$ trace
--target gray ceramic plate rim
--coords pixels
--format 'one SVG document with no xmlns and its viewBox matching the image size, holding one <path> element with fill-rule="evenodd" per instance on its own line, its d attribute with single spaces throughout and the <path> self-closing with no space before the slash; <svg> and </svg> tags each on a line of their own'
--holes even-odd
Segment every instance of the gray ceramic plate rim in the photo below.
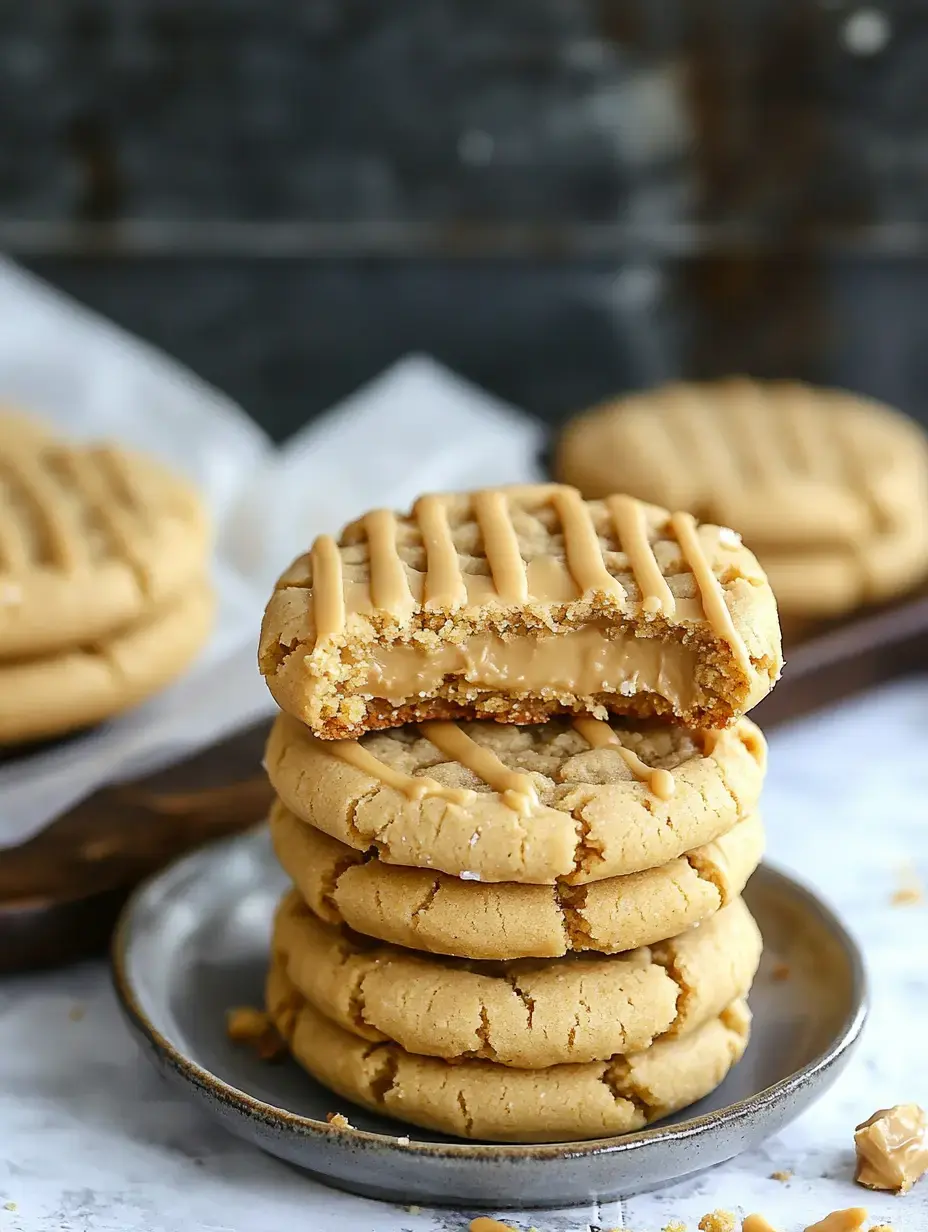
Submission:
<svg viewBox="0 0 928 1232">
<path fill-rule="evenodd" d="M 661 1143 L 683 1142 L 710 1132 L 719 1125 L 734 1126 L 783 1101 L 815 1075 L 824 1073 L 843 1058 L 861 1034 L 868 1013 L 868 991 L 863 959 L 855 940 L 829 906 L 801 881 L 764 861 L 764 875 L 782 883 L 811 906 L 822 917 L 848 956 L 852 976 L 851 1009 L 829 1046 L 799 1070 L 745 1099 L 680 1123 L 655 1126 L 617 1137 L 576 1142 L 543 1144 L 439 1143 L 400 1140 L 398 1136 L 351 1128 L 351 1140 L 378 1150 L 456 1159 L 534 1160 L 575 1158 L 583 1156 L 625 1154 Z M 172 863 L 158 874 L 139 885 L 126 902 L 113 935 L 111 951 L 113 981 L 119 1003 L 131 1027 L 162 1061 L 202 1091 L 231 1106 L 244 1116 L 307 1137 L 332 1138 L 331 1125 L 265 1102 L 224 1081 L 191 1059 L 159 1031 L 147 1017 L 133 991 L 127 963 L 127 944 L 136 905 L 152 884 L 180 865 L 214 858 L 216 848 L 241 843 L 248 835 L 213 843 Z"/>
</svg>

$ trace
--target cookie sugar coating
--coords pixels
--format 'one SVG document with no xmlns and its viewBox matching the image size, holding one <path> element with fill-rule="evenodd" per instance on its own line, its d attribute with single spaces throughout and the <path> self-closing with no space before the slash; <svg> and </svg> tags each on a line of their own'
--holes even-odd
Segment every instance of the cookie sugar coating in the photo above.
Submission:
<svg viewBox="0 0 928 1232">
<path fill-rule="evenodd" d="M 619 953 L 673 937 L 702 922 L 739 895 L 760 860 L 764 843 L 763 826 L 757 814 L 744 819 L 722 837 L 658 868 L 578 886 L 469 882 L 440 872 L 390 865 L 345 845 L 300 820 L 277 801 L 270 812 L 270 830 L 278 860 L 312 911 L 325 922 L 347 925 L 356 932 L 415 950 L 473 959 L 550 958 L 573 952 Z"/>
<path fill-rule="evenodd" d="M 38 428 L 10 426 L 0 418 L 0 658 L 26 658 L 71 649 L 108 636 L 152 614 L 200 583 L 205 570 L 209 546 L 208 524 L 200 501 L 189 485 L 155 461 L 116 447 L 63 443 Z"/>
<path fill-rule="evenodd" d="M 259 663 L 277 702 L 323 738 L 338 739 L 415 720 L 485 717 L 511 723 L 538 721 L 558 712 L 586 712 L 604 719 L 609 711 L 721 727 L 755 704 L 769 691 L 781 668 L 780 636 L 773 596 L 755 559 L 743 546 L 714 527 L 620 496 L 586 504 L 572 487 L 543 485 L 421 498 L 407 516 L 376 510 L 346 528 L 337 541 L 324 535 L 283 574 L 264 614 Z"/>
<path fill-rule="evenodd" d="M 662 944 L 615 956 L 571 955 L 561 959 L 490 964 L 423 956 L 398 947 L 378 944 L 318 920 L 292 890 L 278 908 L 271 950 L 284 962 L 288 977 L 311 1005 L 344 1028 L 368 1040 L 392 1040 L 411 1053 L 454 1059 L 480 1057 L 507 1066 L 536 1069 L 563 1063 L 592 1061 L 646 1048 L 659 1036 L 688 1034 L 750 989 L 760 957 L 760 933 L 742 901 L 737 900 L 700 927 Z"/>
<path fill-rule="evenodd" d="M 784 613 L 796 617 L 832 616 L 864 602 L 887 598 L 911 586 L 928 568 L 928 440 L 916 424 L 889 408 L 859 396 L 787 382 L 759 382 L 736 378 L 705 384 L 676 384 L 606 403 L 573 420 L 564 431 L 556 453 L 556 472 L 592 499 L 618 489 L 734 527 L 758 555 Z"/>
<path fill-rule="evenodd" d="M 604 1137 L 636 1130 L 701 1098 L 714 1089 L 743 1054 L 748 1042 L 750 1014 L 741 1000 L 687 1036 L 662 1041 L 643 1052 L 593 1063 L 561 1065 L 542 1070 L 519 1070 L 476 1059 L 454 1063 L 407 1053 L 395 1044 L 364 1041 L 327 1019 L 300 996 L 280 963 L 272 962 L 266 993 L 268 1010 L 297 1061 L 322 1083 L 341 1096 L 377 1113 L 464 1138 L 509 1142 L 571 1141 Z"/>
<path fill-rule="evenodd" d="M 383 862 L 432 869 L 474 881 L 579 884 L 657 867 L 719 837 L 756 808 L 766 766 L 766 747 L 760 731 L 747 718 L 719 732 L 700 732 L 678 727 L 638 728 L 587 720 L 554 719 L 543 724 L 520 727 L 487 722 L 426 724 L 370 734 L 358 742 L 322 742 L 289 716 L 281 715 L 272 728 L 266 752 L 267 773 L 282 803 L 300 818 L 356 850 L 374 850 Z"/>
</svg>

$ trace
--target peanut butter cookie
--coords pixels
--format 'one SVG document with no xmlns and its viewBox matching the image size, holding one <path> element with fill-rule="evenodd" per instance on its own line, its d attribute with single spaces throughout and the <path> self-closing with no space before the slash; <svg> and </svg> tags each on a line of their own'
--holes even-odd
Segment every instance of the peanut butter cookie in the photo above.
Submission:
<svg viewBox="0 0 928 1232">
<path fill-rule="evenodd" d="M 394 866 L 345 845 L 298 819 L 277 801 L 271 811 L 270 827 L 277 858 L 314 914 L 332 924 L 345 924 L 357 932 L 415 950 L 473 959 L 550 958 L 574 952 L 618 953 L 673 937 L 704 921 L 740 894 L 762 855 L 764 839 L 760 817 L 752 814 L 718 839 L 660 867 L 579 886 L 473 882 L 425 869 Z"/>
<path fill-rule="evenodd" d="M 555 1142 L 605 1137 L 636 1130 L 707 1095 L 742 1056 L 748 1042 L 750 1016 L 744 1001 L 737 1001 L 689 1035 L 660 1041 L 645 1051 L 584 1064 L 559 1065 L 540 1070 L 515 1069 L 484 1060 L 449 1061 L 410 1054 L 394 1043 L 366 1041 L 332 1022 L 301 997 L 279 961 L 273 961 L 267 983 L 267 1008 L 296 1060 L 319 1081 L 339 1095 L 373 1111 L 437 1131 L 471 1139 L 514 1142 Z"/>
<path fill-rule="evenodd" d="M 759 382 L 736 378 L 707 384 L 676 384 L 606 403 L 573 420 L 563 432 L 556 455 L 556 473 L 593 499 L 619 490 L 737 528 L 760 559 L 784 616 L 797 619 L 838 615 L 862 603 L 888 598 L 913 586 L 928 570 L 928 441 L 920 428 L 898 412 L 860 396 L 788 382 Z"/>
<path fill-rule="evenodd" d="M 484 717 L 507 723 L 537 722 L 554 713 L 621 714 L 715 727 L 727 724 L 761 700 L 776 680 L 782 664 L 776 606 L 761 568 L 732 532 L 620 496 L 586 504 L 572 487 L 545 485 L 420 498 L 407 516 L 378 509 L 347 527 L 337 540 L 324 535 L 283 574 L 265 612 L 259 654 L 260 667 L 277 702 L 323 739 L 340 739 L 420 720 Z"/>
<path fill-rule="evenodd" d="M 303 998 L 343 1028 L 367 1040 L 396 1042 L 409 1053 L 453 1060 L 480 1058 L 523 1070 L 599 1060 L 649 1047 L 657 1037 L 687 1035 L 749 991 L 757 970 L 762 944 L 758 929 L 740 898 L 703 924 L 677 938 L 619 955 L 571 955 L 558 959 L 487 963 L 420 955 L 405 949 L 369 941 L 343 928 L 323 923 L 305 906 L 295 890 L 286 895 L 277 912 L 271 948 Z"/>
<path fill-rule="evenodd" d="M 192 487 L 155 461 L 115 447 L 61 442 L 28 422 L 0 417 L 0 660 L 54 655 L 100 641 L 150 618 L 203 582 L 209 549 L 209 534 L 204 510 Z"/>
<path fill-rule="evenodd" d="M 361 741 L 320 741 L 305 727 L 284 714 L 273 724 L 265 762 L 272 785 L 288 809 L 325 833 L 360 851 L 374 850 L 385 863 L 432 869 L 471 881 L 580 884 L 657 867 L 721 836 L 756 808 L 766 765 L 766 746 L 760 732 L 748 718 L 714 733 L 677 727 L 622 726 L 588 718 L 561 719 L 523 727 L 485 722 L 431 722 L 368 735 Z"/>
<path fill-rule="evenodd" d="M 102 721 L 138 703 L 180 675 L 209 637 L 215 604 L 206 582 L 193 586 L 175 600 L 119 632 L 82 646 L 34 659 L 0 661 L 0 746 L 55 736 Z"/>
</svg>

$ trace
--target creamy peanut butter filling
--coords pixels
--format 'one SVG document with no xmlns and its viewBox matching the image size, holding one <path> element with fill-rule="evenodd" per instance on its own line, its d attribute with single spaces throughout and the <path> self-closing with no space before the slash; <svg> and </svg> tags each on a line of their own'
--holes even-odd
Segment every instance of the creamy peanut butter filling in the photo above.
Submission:
<svg viewBox="0 0 928 1232">
<path fill-rule="evenodd" d="M 357 693 L 386 700 L 397 707 L 415 696 L 432 694 L 449 681 L 460 680 L 479 688 L 512 694 L 553 692 L 589 696 L 599 693 L 631 694 L 650 691 L 666 699 L 677 708 L 690 708 L 702 695 L 694 680 L 700 657 L 693 648 L 684 644 L 620 635 L 607 636 L 603 628 L 591 625 L 574 631 L 540 636 L 521 635 L 507 640 L 494 633 L 475 634 L 459 643 L 442 643 L 433 649 L 412 644 L 372 645 L 366 660 L 367 674 L 356 688 Z"/>
<path fill-rule="evenodd" d="M 928 1169 L 928 1116 L 922 1108 L 914 1103 L 880 1110 L 856 1128 L 855 1143 L 857 1158 L 855 1178 L 861 1185 L 874 1189 L 905 1193 Z"/>
</svg>

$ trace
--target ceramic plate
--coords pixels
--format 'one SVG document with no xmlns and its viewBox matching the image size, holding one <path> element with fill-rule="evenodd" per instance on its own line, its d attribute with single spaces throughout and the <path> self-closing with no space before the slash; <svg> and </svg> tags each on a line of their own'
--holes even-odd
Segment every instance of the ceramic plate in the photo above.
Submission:
<svg viewBox="0 0 928 1232">
<path fill-rule="evenodd" d="M 781 1129 L 836 1079 L 860 1033 L 865 1015 L 865 980 L 858 948 L 832 913 L 810 891 L 766 865 L 754 875 L 745 896 L 765 936 L 765 956 L 751 998 L 754 1032 L 744 1059 L 712 1096 L 652 1128 L 617 1138 L 580 1143 L 515 1146 L 464 1142 L 371 1115 L 326 1091 L 293 1063 L 269 1064 L 225 1038 L 225 1012 L 230 1006 L 261 1004 L 273 909 L 286 884 L 263 830 L 200 849 L 144 884 L 127 904 L 113 940 L 115 985 L 127 1018 L 156 1066 L 233 1132 L 328 1183 L 366 1196 L 397 1201 L 481 1206 L 559 1206 L 624 1196 L 673 1181 L 730 1158 Z M 335 1132 L 324 1123 L 327 1111 L 346 1112 L 357 1131 Z"/>
</svg>

